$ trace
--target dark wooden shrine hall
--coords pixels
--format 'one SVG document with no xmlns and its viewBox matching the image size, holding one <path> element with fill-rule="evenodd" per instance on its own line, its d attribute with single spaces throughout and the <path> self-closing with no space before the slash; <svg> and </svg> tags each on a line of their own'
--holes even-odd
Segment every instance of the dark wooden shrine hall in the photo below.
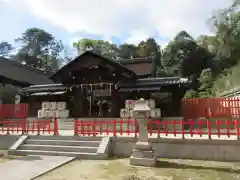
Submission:
<svg viewBox="0 0 240 180">
<path fill-rule="evenodd" d="M 31 86 L 21 89 L 22 101 L 25 102 L 30 103 L 33 108 L 30 112 L 32 116 L 36 115 L 42 101 L 48 100 L 55 101 L 66 101 L 72 117 L 92 117 L 96 116 L 107 117 L 119 117 L 121 108 L 124 108 L 125 100 L 130 99 L 137 99 L 141 97 L 146 99 L 150 98 L 155 99 L 157 107 L 161 108 L 163 116 L 180 116 L 180 108 L 181 100 L 190 82 L 186 79 L 178 77 L 156 78 L 151 78 L 151 68 L 152 60 L 148 59 L 140 60 L 129 60 L 129 64 L 126 60 L 122 63 L 111 60 L 104 57 L 91 51 L 87 51 L 66 65 L 52 76 L 49 78 L 57 84 L 46 84 L 35 86 Z M 97 109 L 97 102 L 103 102 L 107 108 L 100 114 L 96 113 Z"/>
</svg>

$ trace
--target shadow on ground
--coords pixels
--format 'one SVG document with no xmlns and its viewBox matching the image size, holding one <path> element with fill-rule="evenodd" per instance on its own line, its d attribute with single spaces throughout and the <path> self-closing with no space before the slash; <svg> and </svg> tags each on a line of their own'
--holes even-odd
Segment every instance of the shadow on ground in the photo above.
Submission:
<svg viewBox="0 0 240 180">
<path fill-rule="evenodd" d="M 195 165 L 183 163 L 174 162 L 166 161 L 159 161 L 161 160 L 157 161 L 157 167 L 155 168 L 163 168 L 161 169 L 167 168 L 178 169 L 182 169 L 199 170 L 209 170 L 221 172 L 234 173 L 240 174 L 240 167 L 239 165 L 238 169 L 232 168 L 235 166 L 231 167 L 220 167 L 212 166 L 199 165 Z M 226 163 L 224 162 L 219 162 L 220 163 Z M 215 163 L 219 163 L 217 162 L 215 162 Z"/>
</svg>

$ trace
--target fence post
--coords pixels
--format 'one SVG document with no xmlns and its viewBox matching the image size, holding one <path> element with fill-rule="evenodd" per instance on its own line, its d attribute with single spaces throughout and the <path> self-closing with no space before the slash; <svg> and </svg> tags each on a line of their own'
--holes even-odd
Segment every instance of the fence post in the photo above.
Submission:
<svg viewBox="0 0 240 180">
<path fill-rule="evenodd" d="M 22 134 L 25 134 L 26 132 L 27 123 L 27 119 L 25 117 L 22 122 Z"/>
<path fill-rule="evenodd" d="M 184 125 L 185 127 L 184 117 L 181 121 L 181 131 L 183 141 L 185 138 L 185 129 Z"/>
<path fill-rule="evenodd" d="M 118 120 L 114 119 L 113 124 L 113 136 L 116 136 L 117 132 L 117 127 L 116 129 L 117 123 L 116 121 Z"/>
<path fill-rule="evenodd" d="M 207 123 L 208 135 L 208 139 L 212 139 L 211 136 L 211 126 L 210 121 L 211 120 L 207 119 Z"/>
<path fill-rule="evenodd" d="M 239 141 L 239 129 L 238 124 L 239 124 L 237 119 L 235 119 L 234 122 L 236 130 L 237 141 L 238 139 Z"/>
<path fill-rule="evenodd" d="M 54 118 L 54 135 L 59 135 L 58 128 L 58 120 L 55 116 Z"/>
<path fill-rule="evenodd" d="M 40 128 L 41 130 L 40 125 L 41 121 L 38 119 L 37 122 L 37 135 L 40 135 Z M 34 120 L 33 121 L 34 123 Z"/>
<path fill-rule="evenodd" d="M 77 136 L 78 134 L 78 120 L 76 118 L 74 121 L 74 136 Z"/>
</svg>

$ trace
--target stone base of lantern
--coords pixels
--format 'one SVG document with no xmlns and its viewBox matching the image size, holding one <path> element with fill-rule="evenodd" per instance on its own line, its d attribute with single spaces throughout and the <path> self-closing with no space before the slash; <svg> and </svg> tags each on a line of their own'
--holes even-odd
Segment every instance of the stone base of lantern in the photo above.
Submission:
<svg viewBox="0 0 240 180">
<path fill-rule="evenodd" d="M 139 142 L 136 144 L 136 148 L 133 150 L 133 154 L 130 158 L 130 165 L 143 166 L 147 166 L 152 167 L 156 166 L 156 158 L 150 144 L 146 142 Z"/>
</svg>

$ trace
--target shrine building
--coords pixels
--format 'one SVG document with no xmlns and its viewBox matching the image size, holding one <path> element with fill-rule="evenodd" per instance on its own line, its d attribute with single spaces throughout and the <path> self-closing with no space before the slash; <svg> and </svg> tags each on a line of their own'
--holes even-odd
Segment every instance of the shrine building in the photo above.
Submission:
<svg viewBox="0 0 240 180">
<path fill-rule="evenodd" d="M 160 108 L 163 116 L 174 117 L 181 116 L 181 100 L 185 93 L 190 83 L 188 79 L 179 77 L 152 77 L 151 73 L 152 67 L 152 58 L 118 61 L 114 61 L 104 57 L 91 51 L 86 51 L 86 52 L 77 57 L 72 61 L 63 67 L 49 78 L 54 83 L 34 85 L 22 88 L 20 92 L 21 96 L 21 103 L 29 103 L 29 116 L 37 116 L 38 109 L 41 109 L 41 103 L 45 101 L 63 101 L 67 103 L 70 117 L 120 117 L 120 109 L 124 108 L 125 104 L 125 100 L 131 99 L 134 100 L 141 98 L 148 99 L 154 99 L 156 103 L 156 107 Z M 101 113 L 99 113 L 99 102 L 101 105 Z"/>
</svg>

